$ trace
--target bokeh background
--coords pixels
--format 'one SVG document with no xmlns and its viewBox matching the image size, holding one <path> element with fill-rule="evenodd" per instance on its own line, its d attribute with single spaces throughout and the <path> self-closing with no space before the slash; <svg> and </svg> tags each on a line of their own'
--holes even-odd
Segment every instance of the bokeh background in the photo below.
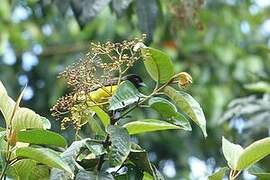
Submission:
<svg viewBox="0 0 270 180">
<path fill-rule="evenodd" d="M 63 80 L 57 79 L 57 75 L 68 65 L 78 60 L 89 50 L 90 42 L 120 41 L 137 37 L 141 37 L 142 32 L 147 34 L 147 45 L 164 50 L 172 57 L 176 72 L 187 71 L 192 75 L 194 83 L 187 89 L 201 104 L 205 113 L 207 121 L 208 138 L 204 139 L 198 127 L 194 126 L 192 132 L 177 131 L 148 133 L 135 138 L 149 153 L 150 159 L 168 179 L 204 179 L 219 167 L 226 164 L 221 151 L 221 137 L 224 136 L 234 142 L 245 146 L 258 139 L 269 136 L 270 132 L 270 99 L 269 95 L 270 89 L 270 0 L 140 0 L 0 0 L 0 79 L 7 87 L 9 95 L 15 98 L 27 83 L 27 87 L 22 104 L 32 109 L 51 120 L 54 130 L 63 133 L 71 142 L 74 138 L 71 128 L 67 131 L 60 131 L 60 126 L 50 115 L 49 110 L 59 97 L 63 95 L 67 88 Z M 142 75 L 145 82 L 151 87 L 150 79 L 142 66 L 138 64 L 132 71 Z M 270 157 L 263 160 L 260 164 L 265 170 L 270 170 Z M 244 171 L 243 179 L 255 179 Z M 135 116 L 140 117 L 143 112 L 138 111 Z M 0 125 L 4 126 L 1 115 Z"/>
</svg>

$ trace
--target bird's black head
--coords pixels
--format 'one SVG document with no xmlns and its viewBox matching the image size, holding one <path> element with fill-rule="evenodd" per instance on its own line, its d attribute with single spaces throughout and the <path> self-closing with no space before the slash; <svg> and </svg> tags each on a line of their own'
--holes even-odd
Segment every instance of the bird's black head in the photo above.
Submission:
<svg viewBox="0 0 270 180">
<path fill-rule="evenodd" d="M 128 80 L 137 88 L 144 87 L 146 86 L 142 79 L 141 78 L 141 77 L 135 74 L 130 74 L 123 77 L 124 80 Z"/>
</svg>

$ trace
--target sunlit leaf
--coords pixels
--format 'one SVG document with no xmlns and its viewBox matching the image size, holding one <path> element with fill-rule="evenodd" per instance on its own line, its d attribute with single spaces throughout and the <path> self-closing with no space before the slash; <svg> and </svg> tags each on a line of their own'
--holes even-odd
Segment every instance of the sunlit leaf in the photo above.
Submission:
<svg viewBox="0 0 270 180">
<path fill-rule="evenodd" d="M 163 52 L 159 50 L 152 48 L 147 47 L 145 48 L 141 48 L 141 50 L 143 57 L 144 64 L 147 71 L 151 77 L 151 78 L 160 83 L 165 83 L 167 82 L 173 77 L 174 73 L 174 68 L 171 60 L 169 56 Z"/>
<path fill-rule="evenodd" d="M 127 123 L 128 124 L 123 125 L 128 131 L 128 132 L 130 135 L 143 133 L 148 132 L 164 130 L 173 129 L 181 129 L 181 127 L 168 123 L 169 122 L 153 119 L 145 119 L 143 120 L 139 120 Z"/>
<path fill-rule="evenodd" d="M 166 86 L 164 89 L 164 93 L 174 101 L 178 107 L 194 121 L 201 129 L 205 137 L 207 137 L 206 126 L 206 120 L 202 109 L 198 102 L 190 95 L 183 91 L 178 91 L 173 88 L 169 86 Z"/>
<path fill-rule="evenodd" d="M 240 155 L 235 168 L 237 170 L 241 170 L 251 166 L 265 157 L 270 154 L 270 137 L 269 137 L 267 138 L 266 138 L 256 141 L 244 149 L 244 150 Z"/>
<path fill-rule="evenodd" d="M 60 155 L 59 155 L 54 151 L 50 149 L 46 148 L 36 148 L 28 147 L 24 147 L 22 148 L 18 148 L 15 153 L 17 157 L 22 157 L 31 159 L 44 164 L 48 165 L 48 166 L 57 168 L 62 169 L 68 172 L 72 175 L 72 172 L 70 168 L 66 162 L 61 159 Z"/>
<path fill-rule="evenodd" d="M 28 159 L 23 159 L 16 162 L 16 163 L 12 165 L 7 173 L 8 174 L 9 174 L 14 177 L 16 177 L 16 179 L 29 179 L 29 177 L 31 173 L 35 167 L 36 166 L 36 162 L 34 160 Z"/>
<path fill-rule="evenodd" d="M 15 106 L 15 101 L 10 98 L 7 93 L 6 89 L 0 80 L 0 109 L 3 115 L 6 122 L 6 124 L 10 124 L 9 123 L 11 116 L 12 112 Z"/>
<path fill-rule="evenodd" d="M 30 109 L 26 108 L 19 108 L 16 112 L 14 117 L 12 123 L 14 130 L 18 131 L 24 129 L 35 128 L 39 128 L 43 129 L 44 125 L 43 124 L 43 120 L 42 122 L 41 116 L 40 116 Z"/>
<path fill-rule="evenodd" d="M 233 169 L 236 169 L 237 164 L 238 160 L 239 157 L 244 150 L 243 149 L 240 145 L 234 144 L 230 142 L 223 137 L 222 140 L 222 148 L 224 156 L 227 161 L 228 165 Z"/>
<path fill-rule="evenodd" d="M 110 124 L 110 116 L 98 106 L 93 106 L 92 105 L 91 110 L 94 111 L 99 118 L 103 124 L 105 128 Z"/>
</svg>

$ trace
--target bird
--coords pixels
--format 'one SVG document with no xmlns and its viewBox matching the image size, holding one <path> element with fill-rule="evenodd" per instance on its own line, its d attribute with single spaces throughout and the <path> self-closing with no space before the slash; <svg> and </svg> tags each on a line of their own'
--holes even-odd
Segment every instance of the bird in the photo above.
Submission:
<svg viewBox="0 0 270 180">
<path fill-rule="evenodd" d="M 140 76 L 136 74 L 130 74 L 128 75 L 127 75 L 122 78 L 121 79 L 120 83 L 118 83 L 118 79 L 114 79 L 109 83 L 107 84 L 92 90 L 90 91 L 92 92 L 87 93 L 88 98 L 92 101 L 97 104 L 100 104 L 108 102 L 108 98 L 109 100 L 115 93 L 119 85 L 123 83 L 125 81 L 129 81 L 138 89 L 147 85 L 145 84 Z"/>
</svg>

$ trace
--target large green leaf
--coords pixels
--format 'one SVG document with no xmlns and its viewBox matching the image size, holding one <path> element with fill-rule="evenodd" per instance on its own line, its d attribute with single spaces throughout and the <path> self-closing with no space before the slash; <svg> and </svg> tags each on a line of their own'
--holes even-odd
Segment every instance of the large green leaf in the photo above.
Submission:
<svg viewBox="0 0 270 180">
<path fill-rule="evenodd" d="M 44 165 L 36 165 L 32 170 L 29 176 L 28 180 L 48 180 L 50 176 L 50 170 L 48 166 Z"/>
<path fill-rule="evenodd" d="M 41 128 L 41 130 L 44 126 L 43 121 L 40 116 L 30 109 L 26 108 L 19 108 L 16 112 L 14 117 L 12 123 L 14 130 L 18 131 L 24 129 L 37 128 Z"/>
<path fill-rule="evenodd" d="M 18 148 L 15 152 L 17 157 L 22 157 L 31 159 L 49 166 L 57 168 L 62 169 L 68 172 L 72 175 L 72 172 L 70 168 L 66 162 L 61 159 L 60 155 L 59 155 L 54 151 L 50 149 L 46 148 L 39 148 L 25 147 L 21 147 L 23 148 Z"/>
<path fill-rule="evenodd" d="M 251 166 L 262 159 L 266 156 L 270 154 L 270 137 L 266 138 L 256 141 L 247 147 L 248 148 L 243 149 L 240 145 L 234 144 L 230 142 L 223 137 L 222 144 L 223 153 L 230 167 L 235 170 L 242 170 Z"/>
<path fill-rule="evenodd" d="M 145 48 L 141 48 L 142 56 L 143 54 L 144 63 L 145 67 L 151 78 L 160 83 L 165 83 L 167 82 L 173 77 L 174 73 L 174 68 L 171 60 L 169 56 L 163 52 L 159 50 L 152 48 L 147 47 Z"/>
<path fill-rule="evenodd" d="M 29 179 L 30 173 L 32 172 L 36 165 L 36 162 L 34 160 L 28 159 L 23 159 L 18 161 L 10 167 L 7 173 L 9 175 L 10 175 L 17 178 L 15 179 Z"/>
<path fill-rule="evenodd" d="M 270 154 L 270 137 L 269 137 L 267 138 L 266 138 L 256 141 L 250 145 L 246 148 L 244 150 L 240 155 L 236 166 L 235 169 L 237 170 L 241 170 L 246 168 L 254 164 L 262 159 L 266 156 Z"/>
<path fill-rule="evenodd" d="M 17 133 L 17 141 L 22 142 L 24 142 L 32 144 L 38 144 L 49 145 L 53 145 L 57 146 L 64 147 L 67 145 L 65 138 L 59 134 L 56 133 L 51 131 L 40 129 L 34 129 L 30 130 L 22 130 Z"/>
<path fill-rule="evenodd" d="M 148 102 L 149 106 L 154 109 L 158 112 L 165 118 L 170 118 L 176 114 L 177 110 L 177 109 L 174 104 L 173 104 L 169 101 L 166 99 L 159 97 L 155 97 L 151 98 Z"/>
<path fill-rule="evenodd" d="M 207 178 L 210 180 L 222 180 L 225 174 L 228 170 L 230 168 L 224 167 L 221 168 Z"/>
<path fill-rule="evenodd" d="M 14 130 L 18 131 L 22 129 L 33 128 L 44 128 L 46 129 L 50 127 L 49 122 L 44 119 L 30 109 L 26 108 L 20 108 L 19 105 L 21 99 L 23 95 L 23 90 L 22 92 L 18 98 L 17 102 L 15 103 L 8 95 L 5 88 L 0 80 L 0 109 L 5 119 L 6 123 L 6 125 L 11 123 L 10 122 L 11 116 L 14 109 L 15 107 L 16 109 L 15 114 L 13 118 L 12 125 L 14 129 Z"/>
<path fill-rule="evenodd" d="M 169 86 L 166 86 L 164 89 L 164 93 L 174 101 L 178 107 L 192 119 L 201 129 L 205 137 L 207 137 L 206 126 L 206 122 L 204 114 L 202 109 L 198 102 L 190 95 L 185 92 L 181 91 L 178 91 L 173 88 Z"/>
<path fill-rule="evenodd" d="M 154 97 L 150 99 L 148 103 L 150 107 L 160 113 L 162 117 L 164 117 L 166 121 L 175 125 L 180 126 L 183 130 L 187 130 L 188 131 L 192 130 L 191 126 L 188 120 L 182 115 L 178 112 L 177 113 L 177 108 L 171 102 L 166 99 L 159 97 Z"/>
<path fill-rule="evenodd" d="M 153 119 L 145 119 L 143 120 L 139 120 L 127 123 L 128 124 L 123 125 L 128 131 L 128 132 L 130 135 L 143 133 L 148 132 L 164 130 L 173 129 L 181 129 L 181 127 L 174 125 L 164 121 Z"/>
<path fill-rule="evenodd" d="M 228 165 L 233 169 L 236 169 L 237 162 L 240 155 L 244 150 L 243 149 L 240 145 L 234 144 L 230 142 L 223 137 L 222 140 L 222 148 L 224 156 L 227 161 Z"/>
<path fill-rule="evenodd" d="M 72 171 L 73 172 L 74 172 L 76 164 L 76 159 L 81 150 L 81 148 L 86 147 L 86 143 L 88 139 L 84 139 L 79 141 L 74 141 L 61 155 L 61 159 L 67 163 Z M 60 169 L 53 168 L 51 171 L 51 180 L 57 180 L 63 178 L 65 178 L 67 179 L 71 176 L 67 172 Z"/>
<path fill-rule="evenodd" d="M 11 99 L 8 95 L 6 89 L 0 80 L 0 109 L 3 115 L 6 122 L 6 124 L 10 124 L 9 123 L 11 116 L 13 110 L 15 106 L 15 104 L 14 100 Z"/>
<path fill-rule="evenodd" d="M 269 180 L 270 178 L 270 173 L 268 172 L 264 172 L 266 171 L 261 168 L 257 166 L 253 165 L 254 166 L 251 166 L 248 170 L 249 173 L 256 176 L 261 180 Z"/>
<path fill-rule="evenodd" d="M 112 125 L 108 127 L 108 133 L 110 134 L 111 142 L 112 142 L 111 146 L 111 150 L 109 154 L 109 157 L 110 165 L 114 167 L 116 166 L 123 165 L 121 164 L 125 161 L 129 154 L 131 147 L 130 138 L 128 132 L 125 128 L 118 126 L 112 126 Z"/>
<path fill-rule="evenodd" d="M 141 96 L 141 95 L 137 88 L 129 81 L 124 81 L 124 82 L 120 84 L 116 91 L 116 92 L 112 97 L 111 102 L 110 100 L 109 110 L 114 110 L 121 109 L 129 105 L 133 104 L 138 101 Z"/>
</svg>

